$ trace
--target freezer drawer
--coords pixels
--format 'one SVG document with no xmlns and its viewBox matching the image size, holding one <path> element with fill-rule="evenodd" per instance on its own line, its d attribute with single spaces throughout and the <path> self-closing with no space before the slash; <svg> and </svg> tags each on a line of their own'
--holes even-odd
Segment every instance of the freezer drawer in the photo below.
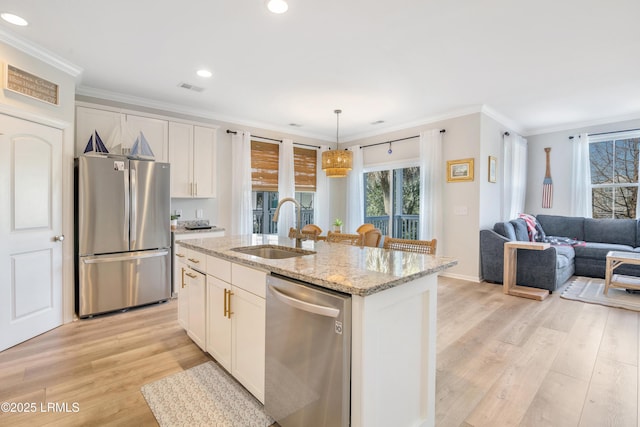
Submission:
<svg viewBox="0 0 640 427">
<path fill-rule="evenodd" d="M 79 316 L 83 317 L 165 300 L 170 298 L 170 271 L 171 265 L 169 249 L 152 251 L 143 251 L 97 256 L 80 257 L 78 288 L 76 292 L 76 309 Z"/>
</svg>

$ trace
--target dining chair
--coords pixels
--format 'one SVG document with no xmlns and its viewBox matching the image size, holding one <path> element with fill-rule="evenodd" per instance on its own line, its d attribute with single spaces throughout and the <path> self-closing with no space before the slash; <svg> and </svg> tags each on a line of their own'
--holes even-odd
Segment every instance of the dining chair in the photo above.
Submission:
<svg viewBox="0 0 640 427">
<path fill-rule="evenodd" d="M 322 233 L 322 229 L 316 225 L 314 224 L 306 224 L 301 230 L 301 234 L 305 235 L 307 237 L 312 240 L 317 240 L 321 233 Z"/>
<path fill-rule="evenodd" d="M 427 240 L 417 240 L 394 238 L 387 236 L 386 235 L 383 244 L 383 248 L 386 249 L 398 250 L 412 252 L 435 255 L 436 253 L 437 239 Z"/>
<path fill-rule="evenodd" d="M 327 236 L 326 241 L 332 243 L 338 243 L 356 246 L 362 246 L 362 240 L 363 236 L 359 234 L 340 233 L 329 231 Z"/>
<path fill-rule="evenodd" d="M 361 232 L 363 246 L 372 247 L 379 247 L 382 236 L 381 230 L 374 228 L 362 233 Z"/>
<path fill-rule="evenodd" d="M 364 234 L 366 232 L 375 228 L 375 227 L 373 224 L 369 223 L 365 223 L 358 227 L 358 228 L 356 231 L 356 233 L 360 234 Z"/>
</svg>

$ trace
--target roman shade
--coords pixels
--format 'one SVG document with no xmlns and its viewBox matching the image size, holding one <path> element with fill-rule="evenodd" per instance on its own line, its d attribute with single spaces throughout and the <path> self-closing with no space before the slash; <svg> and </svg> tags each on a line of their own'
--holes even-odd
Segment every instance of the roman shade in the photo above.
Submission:
<svg viewBox="0 0 640 427">
<path fill-rule="evenodd" d="M 278 192 L 279 163 L 279 154 L 280 144 L 255 141 L 251 141 L 251 164 L 252 186 L 252 191 L 267 191 Z M 300 192 L 316 192 L 317 151 L 313 149 L 307 149 L 294 146 L 295 191 Z"/>
</svg>

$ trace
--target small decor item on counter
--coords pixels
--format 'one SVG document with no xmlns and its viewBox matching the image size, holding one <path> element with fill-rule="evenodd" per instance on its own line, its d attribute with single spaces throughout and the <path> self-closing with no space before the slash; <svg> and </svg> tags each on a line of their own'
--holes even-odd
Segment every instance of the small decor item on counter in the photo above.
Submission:
<svg viewBox="0 0 640 427">
<path fill-rule="evenodd" d="M 178 218 L 181 216 L 177 215 L 171 215 L 171 220 L 170 222 L 171 226 L 171 230 L 176 230 L 177 228 L 177 224 Z"/>
<path fill-rule="evenodd" d="M 542 204 L 542 208 L 552 208 L 553 192 L 553 187 L 550 170 L 550 154 L 551 148 L 547 146 L 544 150 L 546 154 L 546 169 L 545 176 L 543 181 Z"/>
<path fill-rule="evenodd" d="M 336 232 L 342 232 L 343 221 L 338 218 L 337 217 L 333 223 L 333 231 Z"/>
</svg>

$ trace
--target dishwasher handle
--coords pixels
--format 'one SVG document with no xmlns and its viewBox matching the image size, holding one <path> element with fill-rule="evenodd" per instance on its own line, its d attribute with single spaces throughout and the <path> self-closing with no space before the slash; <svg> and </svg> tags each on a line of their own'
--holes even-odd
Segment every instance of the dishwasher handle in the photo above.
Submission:
<svg viewBox="0 0 640 427">
<path fill-rule="evenodd" d="M 268 286 L 274 296 L 282 302 L 292 307 L 308 312 L 328 317 L 335 318 L 339 316 L 341 310 L 334 308 L 310 303 L 293 298 L 283 293 L 270 284 Z"/>
</svg>

